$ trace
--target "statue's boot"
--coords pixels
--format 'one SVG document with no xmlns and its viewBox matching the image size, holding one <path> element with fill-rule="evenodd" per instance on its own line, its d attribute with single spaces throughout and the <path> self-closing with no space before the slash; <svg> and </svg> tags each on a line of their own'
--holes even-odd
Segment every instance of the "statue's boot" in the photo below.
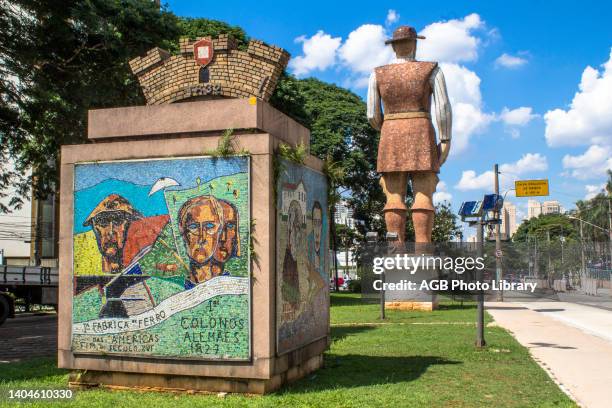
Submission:
<svg viewBox="0 0 612 408">
<path fill-rule="evenodd" d="M 397 240 L 393 241 L 389 243 L 395 250 L 399 250 L 403 248 L 405 243 L 405 233 L 407 213 L 407 207 L 402 203 L 387 203 L 383 211 L 387 232 L 394 233 L 397 235 Z"/>
<path fill-rule="evenodd" d="M 388 232 L 397 234 L 397 241 L 403 243 L 405 242 L 405 229 L 407 214 L 407 210 L 395 209 L 387 209 L 389 210 L 384 210 L 384 214 L 387 231 Z"/>
<path fill-rule="evenodd" d="M 431 242 L 432 240 L 432 234 L 435 212 L 431 209 L 416 209 L 412 208 L 412 217 L 415 233 L 415 253 L 420 254 L 432 254 L 433 250 Z"/>
<path fill-rule="evenodd" d="M 394 233 L 397 235 L 397 240 L 389 242 L 391 249 L 396 252 L 404 248 L 407 211 L 405 202 L 408 173 L 404 172 L 389 172 L 383 174 L 381 178 L 381 185 L 386 197 L 386 204 L 383 211 L 387 232 Z"/>
<path fill-rule="evenodd" d="M 435 211 L 433 203 L 433 195 L 435 191 L 438 180 L 437 174 L 433 172 L 423 172 L 421 173 L 416 173 L 412 175 L 412 183 L 414 195 L 414 201 L 411 208 L 412 216 L 415 232 L 415 253 L 426 254 L 433 254 L 433 246 L 431 245 Z"/>
</svg>

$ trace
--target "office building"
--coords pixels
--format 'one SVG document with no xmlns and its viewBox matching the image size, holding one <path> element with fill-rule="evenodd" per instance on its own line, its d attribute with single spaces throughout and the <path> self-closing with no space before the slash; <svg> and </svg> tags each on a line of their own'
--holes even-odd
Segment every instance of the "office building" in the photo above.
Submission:
<svg viewBox="0 0 612 408">
<path fill-rule="evenodd" d="M 502 239 L 511 239 L 512 235 L 515 233 L 518 228 L 516 220 L 516 214 L 517 210 L 515 205 L 510 202 L 505 202 L 502 209 L 501 218 L 501 222 L 500 230 Z"/>
</svg>

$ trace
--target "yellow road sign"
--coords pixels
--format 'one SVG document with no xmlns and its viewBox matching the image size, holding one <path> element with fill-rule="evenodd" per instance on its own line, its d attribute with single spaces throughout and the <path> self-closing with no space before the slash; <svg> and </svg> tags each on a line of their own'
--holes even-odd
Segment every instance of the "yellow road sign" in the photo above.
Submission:
<svg viewBox="0 0 612 408">
<path fill-rule="evenodd" d="M 544 196 L 549 196 L 549 186 L 548 179 L 544 179 L 542 180 L 523 180 L 515 181 L 515 188 L 517 197 Z"/>
</svg>

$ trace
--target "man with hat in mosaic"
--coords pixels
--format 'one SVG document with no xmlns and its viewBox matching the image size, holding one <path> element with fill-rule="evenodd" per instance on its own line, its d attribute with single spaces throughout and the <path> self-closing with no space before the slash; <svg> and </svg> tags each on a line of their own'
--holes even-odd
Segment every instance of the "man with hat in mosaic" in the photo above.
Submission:
<svg viewBox="0 0 612 408">
<path fill-rule="evenodd" d="M 135 210 L 128 200 L 117 194 L 110 194 L 99 203 L 85 220 L 83 226 L 92 226 L 102 258 L 102 269 L 103 273 L 119 273 L 125 265 L 123 265 L 123 253 L 127 238 L 128 230 L 132 221 L 142 218 L 142 214 Z"/>
<path fill-rule="evenodd" d="M 414 27 L 402 26 L 394 31 L 393 37 L 385 42 L 392 45 L 397 60 L 390 64 L 376 68 L 370 77 L 368 90 L 367 107 L 368 120 L 374 128 L 381 131 L 377 161 L 377 172 L 382 173 L 381 182 L 386 198 L 386 204 L 383 210 L 387 232 L 396 233 L 399 243 L 404 243 L 407 208 L 405 203 L 408 179 L 411 178 L 414 200 L 411 210 L 415 233 L 415 243 L 430 243 L 434 220 L 433 196 L 438 182 L 437 173 L 447 158 L 450 150 L 452 116 L 443 73 L 436 62 L 415 61 L 417 39 L 425 39 L 417 35 Z M 436 137 L 431 118 L 431 98 L 433 94 L 436 120 L 438 126 L 440 143 L 436 145 Z"/>
</svg>

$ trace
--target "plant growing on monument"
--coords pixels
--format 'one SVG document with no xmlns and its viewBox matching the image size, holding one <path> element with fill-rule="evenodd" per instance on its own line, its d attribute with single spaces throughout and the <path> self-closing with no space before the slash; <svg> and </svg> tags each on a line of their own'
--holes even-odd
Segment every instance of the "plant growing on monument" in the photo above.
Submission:
<svg viewBox="0 0 612 408">
<path fill-rule="evenodd" d="M 304 164 L 305 159 L 307 154 L 308 154 L 307 149 L 304 143 L 299 143 L 294 147 L 288 144 L 284 143 L 280 143 L 277 150 L 277 154 L 282 158 L 293 162 L 297 164 Z"/>
<path fill-rule="evenodd" d="M 237 155 L 248 155 L 249 153 L 245 148 L 239 149 L 233 129 L 226 129 L 223 133 L 221 137 L 219 138 L 217 148 L 213 150 L 208 150 L 204 151 L 204 155 L 215 157 L 227 157 Z"/>
</svg>

